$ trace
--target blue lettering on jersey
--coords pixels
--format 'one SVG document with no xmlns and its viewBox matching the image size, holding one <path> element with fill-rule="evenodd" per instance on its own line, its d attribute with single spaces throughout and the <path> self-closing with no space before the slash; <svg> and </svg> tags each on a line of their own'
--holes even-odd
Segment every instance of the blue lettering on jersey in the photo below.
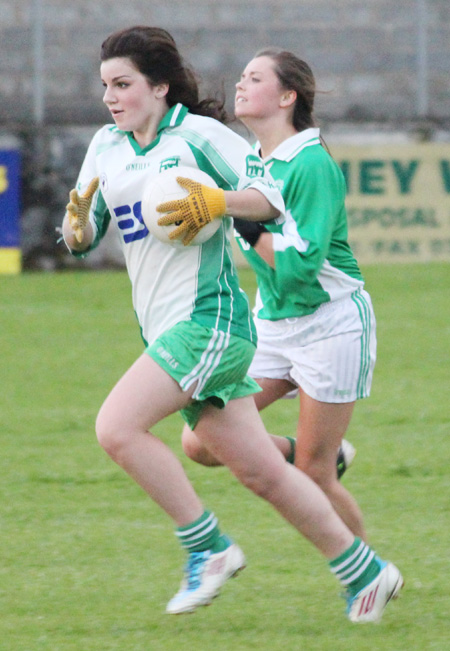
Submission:
<svg viewBox="0 0 450 651">
<path fill-rule="evenodd" d="M 145 238 L 149 232 L 144 223 L 141 210 L 141 202 L 139 201 L 134 204 L 131 208 L 128 204 L 114 209 L 117 220 L 118 227 L 122 231 L 124 242 L 129 243 Z"/>
</svg>

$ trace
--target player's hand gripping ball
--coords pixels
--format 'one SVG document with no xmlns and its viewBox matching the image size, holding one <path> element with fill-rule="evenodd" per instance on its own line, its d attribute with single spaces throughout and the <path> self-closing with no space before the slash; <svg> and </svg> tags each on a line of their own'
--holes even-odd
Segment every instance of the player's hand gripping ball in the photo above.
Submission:
<svg viewBox="0 0 450 651">
<path fill-rule="evenodd" d="M 86 228 L 89 221 L 89 212 L 93 196 L 98 188 L 99 182 L 99 178 L 95 176 L 90 183 L 86 191 L 81 195 L 79 195 L 76 189 L 71 190 L 69 195 L 70 201 L 66 207 L 69 223 L 75 234 L 77 241 L 81 243 L 83 239 L 83 232 Z"/>
<path fill-rule="evenodd" d="M 149 180 L 144 190 L 142 201 L 142 214 L 144 222 L 151 234 L 162 242 L 176 246 L 199 245 L 211 238 L 218 229 L 221 223 L 217 218 L 225 216 L 226 206 L 224 193 L 210 176 L 197 168 L 181 166 L 169 168 Z"/>
</svg>

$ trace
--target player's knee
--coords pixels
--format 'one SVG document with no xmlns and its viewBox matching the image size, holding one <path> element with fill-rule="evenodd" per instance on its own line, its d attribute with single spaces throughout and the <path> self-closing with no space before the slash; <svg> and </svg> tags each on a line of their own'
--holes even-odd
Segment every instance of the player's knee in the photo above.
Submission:
<svg viewBox="0 0 450 651">
<path fill-rule="evenodd" d="M 183 451 L 188 457 L 194 461 L 197 461 L 197 456 L 200 448 L 200 444 L 196 435 L 188 428 L 186 426 L 183 430 L 181 439 Z"/>
<path fill-rule="evenodd" d="M 186 426 L 183 431 L 182 436 L 182 445 L 184 453 L 193 461 L 202 465 L 210 467 L 221 465 L 219 461 L 209 452 L 194 432 L 193 432 Z"/>
<path fill-rule="evenodd" d="M 189 428 L 185 427 L 182 433 L 182 447 L 185 454 L 189 458 L 195 462 L 199 463 L 203 463 L 202 459 L 202 455 L 203 447 L 196 435 L 192 432 Z"/>
<path fill-rule="evenodd" d="M 120 452 L 125 444 L 125 440 L 123 435 L 119 429 L 101 412 L 100 412 L 97 418 L 95 427 L 97 439 L 100 445 L 112 459 L 117 460 L 120 456 Z"/>
<path fill-rule="evenodd" d="M 332 485 L 337 481 L 337 472 L 335 463 L 331 465 L 326 463 L 320 459 L 309 457 L 305 457 L 301 458 L 296 458 L 296 466 L 301 470 L 321 488 L 326 494 L 332 489 Z"/>
</svg>

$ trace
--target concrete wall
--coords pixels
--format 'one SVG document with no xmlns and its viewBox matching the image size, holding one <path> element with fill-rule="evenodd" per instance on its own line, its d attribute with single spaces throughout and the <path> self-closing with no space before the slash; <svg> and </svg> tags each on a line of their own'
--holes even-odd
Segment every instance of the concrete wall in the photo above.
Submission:
<svg viewBox="0 0 450 651">
<path fill-rule="evenodd" d="M 0 123 L 30 124 L 34 115 L 33 77 L 36 60 L 33 40 L 38 20 L 35 8 L 40 6 L 42 19 L 44 80 L 41 89 L 45 95 L 44 119 L 51 124 L 82 124 L 104 121 L 106 114 L 101 105 L 102 87 L 97 73 L 100 42 L 111 32 L 121 27 L 144 23 L 163 26 L 173 34 L 186 57 L 202 75 L 206 89 L 217 89 L 223 81 L 228 97 L 232 98 L 235 83 L 243 67 L 256 50 L 265 45 L 278 45 L 294 51 L 309 62 L 315 71 L 320 89 L 331 92 L 318 99 L 318 116 L 332 120 L 386 120 L 400 124 L 406 120 L 414 120 L 420 112 L 438 121 L 448 121 L 450 93 L 450 2 L 446 0 L 230 0 L 181 0 L 95 0 L 0 0 Z M 427 29 L 427 61 L 418 57 L 421 25 Z M 425 102 L 419 95 L 420 87 L 425 94 Z M 420 14 L 420 6 L 425 7 L 426 13 Z"/>
</svg>

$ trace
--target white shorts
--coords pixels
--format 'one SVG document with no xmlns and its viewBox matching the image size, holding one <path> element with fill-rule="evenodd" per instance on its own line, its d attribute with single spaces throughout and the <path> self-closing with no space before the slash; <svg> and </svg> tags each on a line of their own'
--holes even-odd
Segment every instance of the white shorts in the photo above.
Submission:
<svg viewBox="0 0 450 651">
<path fill-rule="evenodd" d="M 319 401 L 330 403 L 345 403 L 369 396 L 376 357 L 376 323 L 370 296 L 365 290 L 357 290 L 352 295 L 333 302 L 323 304 L 313 314 L 302 317 L 272 321 L 255 318 L 258 337 L 257 350 L 248 372 L 252 378 L 271 378 L 288 380 L 302 389 L 306 394 Z"/>
</svg>

